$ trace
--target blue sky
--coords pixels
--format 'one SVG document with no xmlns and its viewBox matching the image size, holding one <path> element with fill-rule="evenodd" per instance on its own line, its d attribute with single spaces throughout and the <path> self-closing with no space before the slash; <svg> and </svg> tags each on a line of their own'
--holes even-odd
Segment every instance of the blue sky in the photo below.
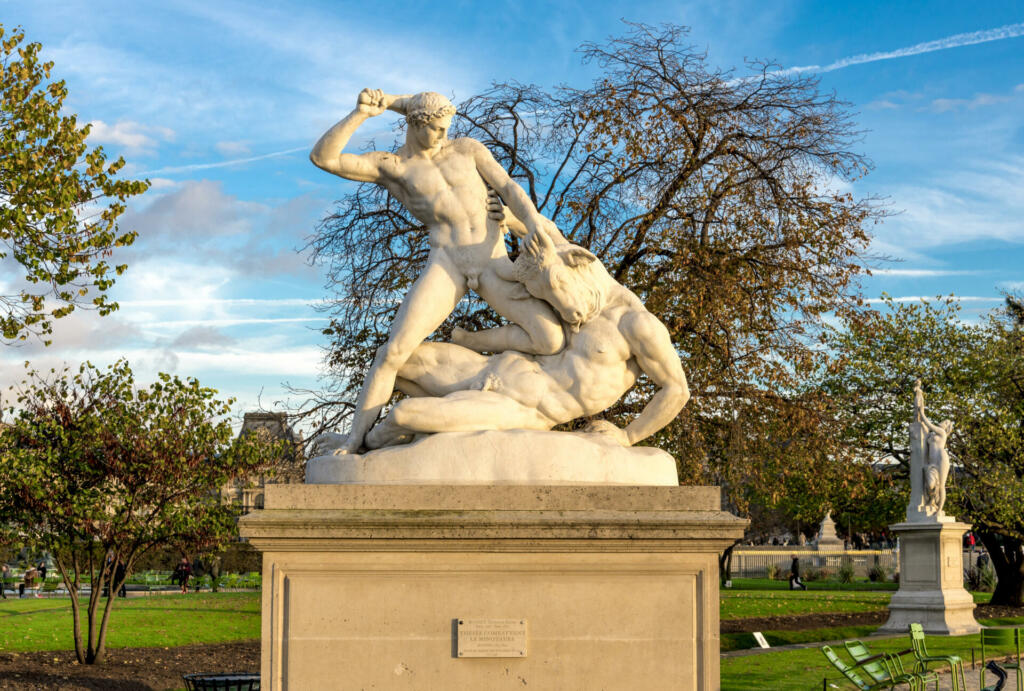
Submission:
<svg viewBox="0 0 1024 691">
<path fill-rule="evenodd" d="M 67 108 L 94 125 L 91 140 L 129 161 L 127 172 L 153 180 L 153 189 L 134 201 L 121 226 L 140 231 L 139 241 L 117 258 L 131 267 L 112 292 L 123 308 L 107 318 L 80 312 L 58 323 L 53 347 L 32 344 L 0 351 L 0 387 L 18 380 L 26 358 L 39 368 L 86 359 L 102 364 L 127 355 L 143 379 L 162 369 L 193 377 L 239 399 L 238 411 L 282 400 L 281 382 L 314 387 L 320 367 L 323 319 L 312 306 L 327 293 L 323 272 L 298 251 L 321 217 L 351 185 L 312 167 L 305 154 L 323 131 L 350 111 L 360 89 L 370 85 L 396 94 L 433 89 L 462 100 L 496 80 L 583 85 L 595 74 L 579 63 L 577 45 L 623 32 L 620 20 L 691 25 L 693 44 L 706 49 L 713 65 L 735 67 L 748 57 L 819 73 L 824 88 L 851 102 L 865 136 L 859 148 L 875 162 L 875 171 L 851 185 L 855 194 L 884 196 L 897 214 L 875 229 L 874 251 L 898 259 L 865 283 L 866 297 L 962 295 L 968 317 L 998 306 L 1000 291 L 1024 288 L 1024 3 L 872 2 L 528 2 L 297 2 L 42 0 L 0 2 L 0 22 L 22 26 L 68 84 Z M 389 145 L 394 114 L 365 124 L 365 137 Z"/>
</svg>

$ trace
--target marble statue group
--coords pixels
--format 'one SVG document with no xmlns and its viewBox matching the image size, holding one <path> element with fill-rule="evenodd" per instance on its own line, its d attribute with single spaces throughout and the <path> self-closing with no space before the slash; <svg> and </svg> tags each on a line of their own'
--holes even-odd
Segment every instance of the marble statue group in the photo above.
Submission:
<svg viewBox="0 0 1024 691">
<path fill-rule="evenodd" d="M 348 435 L 329 433 L 316 440 L 315 454 L 341 456 L 412 442 L 427 435 L 488 430 L 548 430 L 561 423 L 600 414 L 626 393 L 643 373 L 658 390 L 624 430 L 604 421 L 592 422 L 586 431 L 604 435 L 626 448 L 660 430 L 677 415 L 689 398 L 687 380 L 667 329 L 633 293 L 613 279 L 593 253 L 568 241 L 554 223 L 539 213 L 528 196 L 480 142 L 469 138 L 449 139 L 447 134 L 456 110 L 446 97 L 433 92 L 396 96 L 364 88 L 353 111 L 324 134 L 309 155 L 315 165 L 342 178 L 381 185 L 429 229 L 430 256 L 399 306 L 386 343 L 379 349 L 361 388 Z M 345 153 L 344 148 L 362 122 L 389 109 L 406 117 L 406 143 L 395 152 Z M 454 330 L 451 343 L 426 341 L 471 289 L 508 323 L 500 327 L 476 331 Z M 506 250 L 505 233 L 519 236 L 521 251 L 513 262 Z M 397 389 L 406 395 L 378 422 L 379 414 Z"/>
</svg>

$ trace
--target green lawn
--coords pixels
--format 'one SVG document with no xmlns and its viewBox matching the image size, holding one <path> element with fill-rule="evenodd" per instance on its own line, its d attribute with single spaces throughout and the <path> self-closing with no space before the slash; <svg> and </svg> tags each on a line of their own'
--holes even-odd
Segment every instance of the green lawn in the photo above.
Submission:
<svg viewBox="0 0 1024 691">
<path fill-rule="evenodd" d="M 110 617 L 107 642 L 108 647 L 167 647 L 198 643 L 208 643 L 258 639 L 260 635 L 260 593 L 256 592 L 167 594 L 117 600 Z M 70 602 L 67 598 L 39 599 L 0 599 L 0 650 L 16 652 L 20 651 L 73 649 Z"/>
<path fill-rule="evenodd" d="M 896 584 L 876 584 L 868 583 L 840 584 L 833 582 L 809 582 L 807 591 L 790 591 L 786 582 L 763 579 L 737 580 L 733 581 L 733 589 L 721 588 L 720 615 L 723 620 L 753 617 L 823 613 L 853 613 L 885 610 L 892 595 L 896 590 Z M 972 593 L 976 603 L 985 603 L 991 598 L 991 593 Z"/>
<path fill-rule="evenodd" d="M 884 610 L 892 596 L 892 592 L 852 591 L 757 591 L 753 590 L 733 591 L 723 589 L 721 596 L 720 614 L 722 619 L 735 619 L 740 618 L 819 613 L 848 613 Z"/>
<path fill-rule="evenodd" d="M 831 667 L 818 647 L 803 649 L 772 652 L 739 657 L 723 658 L 721 662 L 721 691 L 779 691 L 793 689 L 820 689 L 824 677 L 841 689 L 853 688 L 838 673 L 830 672 Z M 966 675 L 977 675 L 979 671 L 970 669 L 972 648 L 980 650 L 978 634 L 957 637 L 927 636 L 928 652 L 934 655 L 956 654 L 966 661 L 965 670 Z M 863 639 L 872 651 L 896 652 L 909 647 L 909 639 L 906 635 L 895 638 L 879 640 Z M 855 638 L 863 635 L 845 635 L 837 638 Z M 1024 620 L 1018 619 L 1010 623 L 1022 624 Z M 982 624 L 991 624 L 990 620 L 983 620 Z"/>
</svg>

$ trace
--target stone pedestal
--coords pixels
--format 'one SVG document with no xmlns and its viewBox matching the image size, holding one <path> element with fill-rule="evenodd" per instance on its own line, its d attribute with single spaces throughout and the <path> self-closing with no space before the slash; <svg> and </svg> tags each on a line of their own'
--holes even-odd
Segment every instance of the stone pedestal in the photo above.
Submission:
<svg viewBox="0 0 1024 691">
<path fill-rule="evenodd" d="M 264 509 L 241 518 L 241 534 L 264 553 L 262 678 L 265 689 L 498 689 L 713 690 L 719 686 L 719 627 L 718 554 L 743 534 L 746 522 L 720 510 L 720 490 L 712 487 L 606 487 L 268 485 Z M 459 631 L 471 629 L 477 638 L 459 641 Z M 508 636 L 500 631 L 508 622 L 516 631 Z M 488 648 L 488 634 L 498 643 Z"/>
<path fill-rule="evenodd" d="M 957 635 L 977 632 L 981 629 L 973 614 L 975 606 L 972 596 L 963 586 L 962 537 L 971 526 L 949 520 L 941 522 L 909 522 L 889 526 L 900 537 L 900 585 L 889 605 L 890 617 L 880 631 L 899 633 L 906 632 L 910 623 L 920 623 L 927 633 Z"/>
</svg>

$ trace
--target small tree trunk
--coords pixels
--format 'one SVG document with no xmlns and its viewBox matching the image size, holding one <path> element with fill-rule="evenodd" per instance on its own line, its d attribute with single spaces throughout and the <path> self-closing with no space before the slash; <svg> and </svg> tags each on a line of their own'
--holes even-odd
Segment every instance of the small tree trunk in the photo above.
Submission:
<svg viewBox="0 0 1024 691">
<path fill-rule="evenodd" d="M 998 581 L 989 604 L 1014 607 L 1021 607 L 1024 603 L 1024 548 L 1021 541 L 987 533 L 978 533 L 989 554 L 998 579 Z"/>
<path fill-rule="evenodd" d="M 91 589 L 88 613 L 88 644 L 86 654 L 86 664 L 95 664 L 101 661 L 102 656 L 98 654 L 100 628 L 97 621 L 98 606 L 101 598 L 104 584 L 108 583 L 108 564 L 104 553 L 100 558 L 100 565 L 96 572 Z"/>
<path fill-rule="evenodd" d="M 85 651 L 82 643 L 80 603 L 77 592 L 78 588 L 79 566 L 77 556 L 72 550 L 71 556 L 72 560 L 70 574 L 62 559 L 58 549 L 51 547 L 51 551 L 70 597 L 73 621 L 73 639 L 75 647 L 75 653 L 79 664 L 85 664 L 86 658 Z"/>
<path fill-rule="evenodd" d="M 94 658 L 94 663 L 101 663 L 105 655 L 105 642 L 109 618 L 113 603 L 121 584 L 115 582 L 112 577 L 110 583 L 111 583 L 104 609 L 97 636 L 97 641 Z"/>
</svg>

